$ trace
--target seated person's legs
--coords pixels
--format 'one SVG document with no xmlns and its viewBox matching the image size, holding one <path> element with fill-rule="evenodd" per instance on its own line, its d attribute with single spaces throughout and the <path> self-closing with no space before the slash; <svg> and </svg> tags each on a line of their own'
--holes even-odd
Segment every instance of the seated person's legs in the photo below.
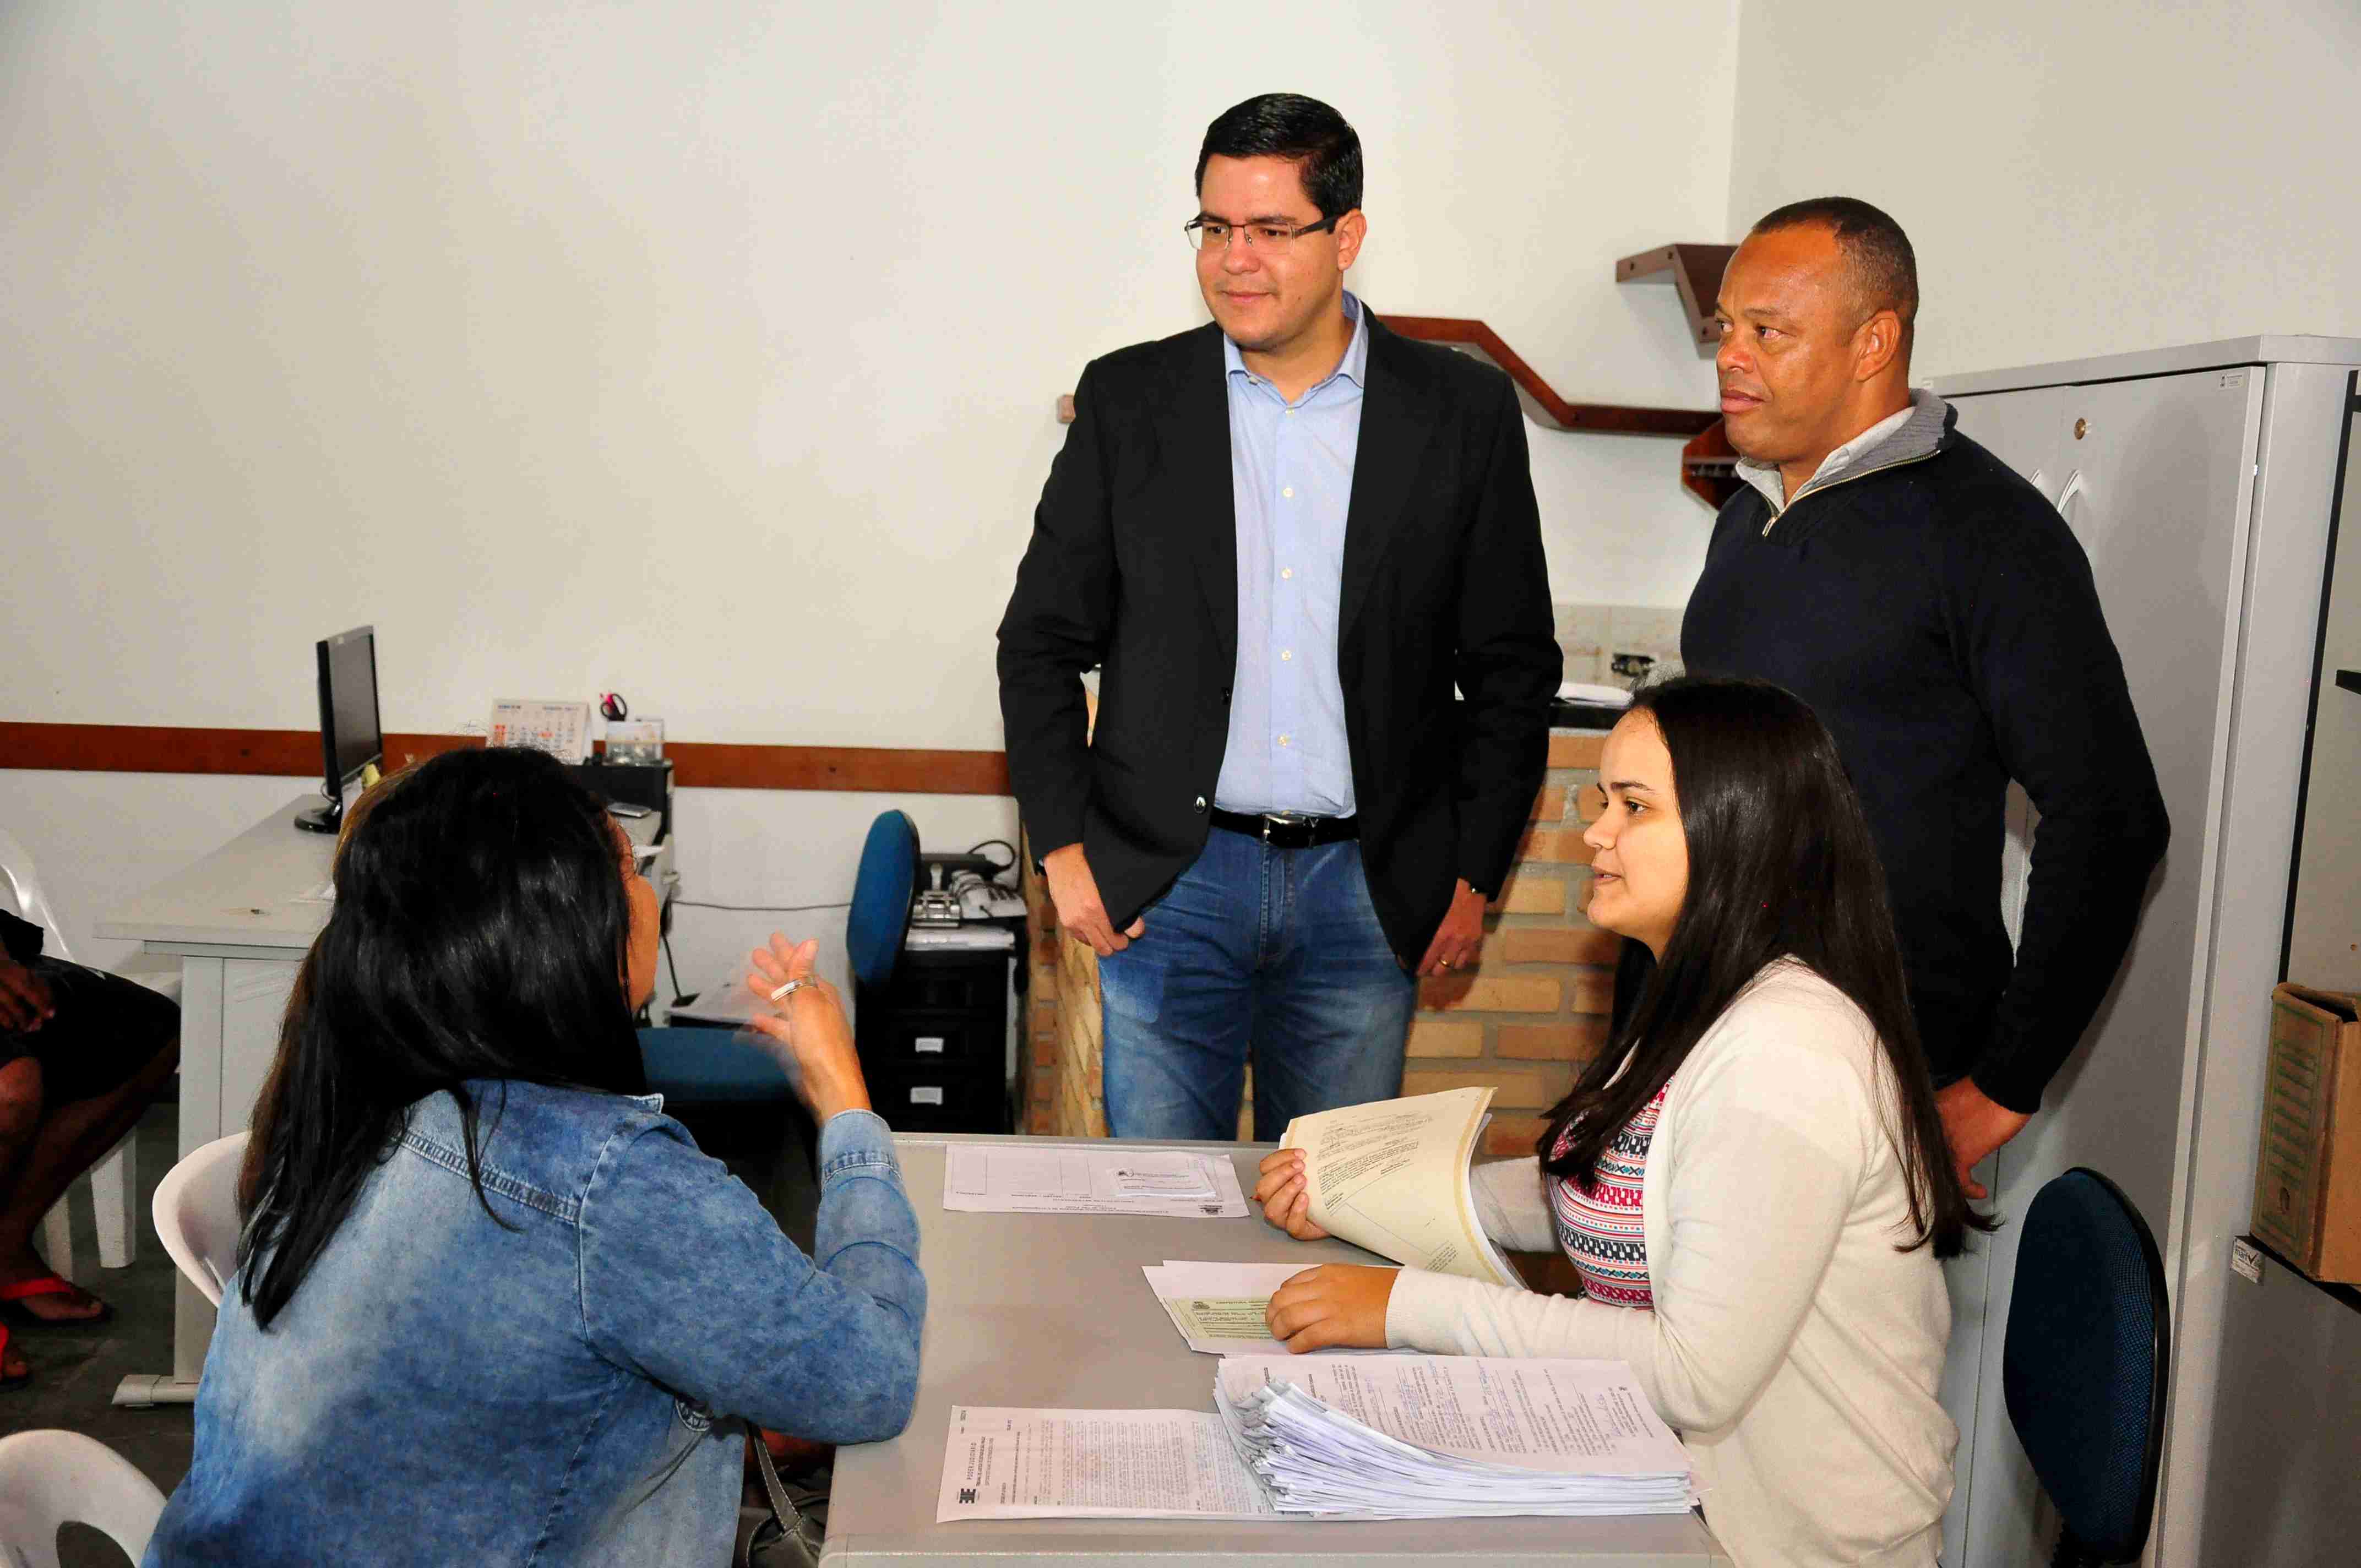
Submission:
<svg viewBox="0 0 2361 1568">
<path fill-rule="evenodd" d="M 31 1146 L 39 1124 L 42 1102 L 40 1066 L 28 1054 L 0 1062 L 0 1195 L 10 1190 L 15 1173 Z M 7 1342 L 5 1326 L 0 1326 L 0 1387 L 13 1386 L 27 1378 L 28 1367 L 17 1348 Z M 10 1049 L 10 1036 L 0 1033 L 0 1053 Z"/>
<path fill-rule="evenodd" d="M 179 1009 L 169 1000 L 121 978 L 46 957 L 23 965 L 47 992 L 53 1011 L 28 1028 L 0 1031 L 0 1083 L 30 1069 L 31 1124 L 11 1136 L 7 1111 L 0 1111 L 0 1292 L 50 1277 L 52 1272 L 33 1249 L 34 1232 L 71 1183 L 108 1154 L 168 1084 L 178 1061 Z M 9 1299 L 0 1293 L 0 1315 L 18 1328 L 87 1323 L 106 1316 L 105 1305 L 86 1292 L 70 1288 Z M 20 1088 L 13 1111 L 21 1119 L 26 1108 Z"/>
</svg>

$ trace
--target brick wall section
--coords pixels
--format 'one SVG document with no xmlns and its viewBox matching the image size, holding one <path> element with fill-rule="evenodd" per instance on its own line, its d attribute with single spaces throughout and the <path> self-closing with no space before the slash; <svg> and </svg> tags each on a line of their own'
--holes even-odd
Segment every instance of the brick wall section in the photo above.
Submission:
<svg viewBox="0 0 2361 1568">
<path fill-rule="evenodd" d="M 1602 735 L 1559 730 L 1551 736 L 1548 772 L 1511 876 L 1491 906 L 1479 966 L 1472 972 L 1424 980 L 1410 1037 L 1404 1092 L 1417 1094 L 1482 1083 L 1496 1090 L 1485 1153 L 1504 1157 L 1531 1152 L 1548 1109 L 1605 1041 L 1620 938 L 1588 925 L 1589 853 L 1579 836 L 1604 806 L 1596 782 Z M 1105 1136 L 1099 1060 L 1100 1009 L 1095 955 L 1063 936 L 1027 850 L 1024 887 L 1033 934 L 1031 988 L 1020 1052 L 1023 1131 L 1060 1135 Z"/>
<path fill-rule="evenodd" d="M 1420 1008 L 1411 1034 L 1406 1093 L 1486 1083 L 1496 1090 L 1484 1152 L 1499 1157 L 1531 1153 L 1549 1106 L 1563 1096 L 1580 1069 L 1605 1044 L 1620 938 L 1591 927 L 1585 916 L 1590 886 L 1589 850 L 1580 833 L 1604 808 L 1596 780 L 1603 734 L 1561 731 L 1551 736 L 1547 774 L 1512 873 L 1492 906 L 1480 960 L 1474 972 L 1422 981 Z"/>
</svg>

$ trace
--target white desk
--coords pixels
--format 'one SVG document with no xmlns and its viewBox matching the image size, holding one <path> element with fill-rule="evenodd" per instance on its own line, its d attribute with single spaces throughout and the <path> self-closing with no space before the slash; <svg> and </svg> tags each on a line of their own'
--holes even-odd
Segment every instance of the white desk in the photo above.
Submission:
<svg viewBox="0 0 2361 1568">
<path fill-rule="evenodd" d="M 1220 1220 L 945 1212 L 940 1205 L 947 1143 L 1050 1146 L 1084 1140 L 908 1134 L 897 1139 L 930 1292 L 916 1410 L 906 1432 L 890 1442 L 838 1450 L 823 1568 L 954 1568 L 978 1561 L 1057 1560 L 1061 1568 L 1213 1568 L 1237 1562 L 1389 1564 L 1426 1562 L 1589 1568 L 1727 1568 L 1730 1561 L 1694 1515 L 1350 1522 L 1247 1522 L 1171 1519 L 1020 1519 L 934 1522 L 952 1404 L 1027 1408 L 1211 1409 L 1215 1359 L 1189 1352 L 1146 1287 L 1140 1266 L 1170 1258 L 1220 1261 L 1372 1261 L 1371 1255 L 1339 1242 L 1296 1244 L 1255 1216 Z M 1246 1190 L 1267 1146 L 1213 1145 L 1232 1151 Z"/>
<path fill-rule="evenodd" d="M 298 967 L 334 907 L 300 897 L 328 880 L 336 839 L 294 828 L 293 817 L 318 805 L 318 795 L 307 794 L 188 869 L 109 913 L 95 927 L 101 937 L 138 941 L 145 951 L 178 957 L 182 972 L 179 1154 L 182 1158 L 205 1144 L 247 1128 L 256 1099 L 275 1057 L 281 1022 Z M 173 1369 L 169 1375 L 126 1377 L 114 1397 L 117 1405 L 191 1402 L 193 1398 L 215 1317 L 213 1308 L 184 1277 L 177 1281 Z M 659 890 L 670 888 L 672 847 L 668 836 L 647 874 Z M 635 842 L 653 842 L 661 818 L 654 815 L 620 821 Z"/>
</svg>

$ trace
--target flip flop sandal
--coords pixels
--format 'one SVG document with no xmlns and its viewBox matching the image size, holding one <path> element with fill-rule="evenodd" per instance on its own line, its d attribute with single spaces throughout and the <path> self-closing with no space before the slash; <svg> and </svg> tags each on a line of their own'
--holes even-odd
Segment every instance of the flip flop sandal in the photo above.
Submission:
<svg viewBox="0 0 2361 1568">
<path fill-rule="evenodd" d="M 41 1296 L 87 1294 L 55 1273 L 0 1287 L 0 1321 L 16 1328 L 39 1330 L 90 1330 L 111 1322 L 115 1309 L 102 1301 L 100 1312 L 84 1318 L 53 1319 L 39 1314 L 20 1304 L 27 1299 Z"/>
<path fill-rule="evenodd" d="M 13 1376 L 0 1376 L 0 1392 L 5 1392 L 26 1387 L 33 1380 L 29 1365 L 24 1373 Z M 0 1323 L 0 1365 L 5 1365 L 7 1350 L 11 1338 L 10 1329 L 4 1323 Z"/>
</svg>

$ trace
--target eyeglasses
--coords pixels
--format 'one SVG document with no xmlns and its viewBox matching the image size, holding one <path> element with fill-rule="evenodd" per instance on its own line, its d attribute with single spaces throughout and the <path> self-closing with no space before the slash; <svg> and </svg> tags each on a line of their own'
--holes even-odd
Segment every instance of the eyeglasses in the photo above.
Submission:
<svg viewBox="0 0 2361 1568">
<path fill-rule="evenodd" d="M 1224 252 L 1234 233 L 1241 236 L 1248 248 L 1282 249 L 1306 235 L 1334 229 L 1339 218 L 1332 216 L 1301 227 L 1264 223 L 1232 224 L 1219 220 L 1201 217 L 1185 224 L 1183 232 L 1192 251 Z"/>
</svg>

